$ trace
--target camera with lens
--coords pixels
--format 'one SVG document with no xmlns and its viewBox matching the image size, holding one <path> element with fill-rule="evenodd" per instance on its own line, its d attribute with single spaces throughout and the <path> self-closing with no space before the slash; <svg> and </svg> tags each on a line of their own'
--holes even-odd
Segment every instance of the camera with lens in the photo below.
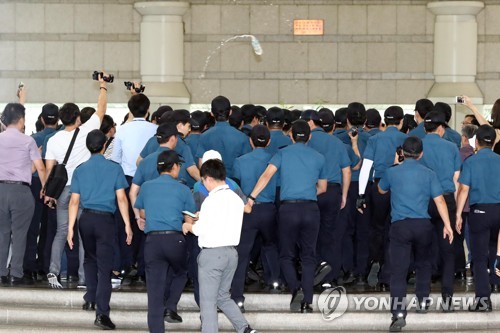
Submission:
<svg viewBox="0 0 500 333">
<path fill-rule="evenodd" d="M 403 162 L 405 158 L 404 159 L 404 154 L 402 146 L 398 146 L 396 150 L 398 157 L 398 161 L 399 163 Z"/>
<path fill-rule="evenodd" d="M 354 127 L 351 129 L 351 133 L 352 137 L 356 137 L 358 134 L 358 128 Z"/>
<path fill-rule="evenodd" d="M 131 88 L 134 88 L 135 92 L 138 93 L 143 93 L 145 89 L 145 86 L 141 84 L 139 88 L 134 87 L 134 83 L 130 81 L 124 81 L 124 85 L 126 86 L 127 90 L 131 90 Z"/>
<path fill-rule="evenodd" d="M 114 80 L 114 76 L 113 74 L 109 74 L 106 76 L 104 76 L 103 72 L 95 71 L 94 71 L 92 75 L 92 79 L 97 81 L 102 77 L 105 82 L 112 83 Z"/>
</svg>

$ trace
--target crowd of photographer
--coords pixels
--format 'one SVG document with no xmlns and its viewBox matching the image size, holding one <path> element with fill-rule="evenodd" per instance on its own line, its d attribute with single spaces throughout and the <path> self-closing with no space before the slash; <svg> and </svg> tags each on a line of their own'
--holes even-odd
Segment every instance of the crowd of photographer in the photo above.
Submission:
<svg viewBox="0 0 500 333">
<path fill-rule="evenodd" d="M 399 106 L 391 106 L 381 113 L 356 102 L 337 110 L 290 110 L 251 105 L 231 106 L 228 99 L 220 95 L 211 102 L 211 112 L 175 110 L 165 104 L 150 114 L 150 102 L 141 83 L 124 82 L 130 94 L 129 112 L 119 128 L 106 112 L 108 84 L 114 81 L 113 75 L 94 71 L 93 78 L 99 85 L 97 108 L 82 108 L 71 102 L 59 107 L 50 103 L 43 105 L 37 124 L 37 133 L 24 136 L 26 88 L 19 86 L 19 103 L 8 103 L 1 116 L 0 153 L 0 273 L 2 285 L 26 285 L 44 279 L 52 288 L 61 288 L 64 279 L 86 289 L 83 310 L 96 310 L 95 324 L 104 329 L 114 329 L 110 314 L 111 279 L 120 280 L 122 285 L 146 284 L 148 291 L 148 324 L 151 332 L 164 332 L 164 322 L 182 323 L 176 307 L 186 284 L 193 285 L 195 300 L 201 307 L 202 332 L 214 332 L 217 306 L 223 311 L 240 333 L 254 332 L 243 317 L 245 284 L 250 278 L 259 282 L 270 293 L 291 292 L 290 311 L 312 313 L 313 292 L 347 284 L 390 292 L 393 303 L 390 331 L 399 331 L 405 325 L 406 311 L 404 304 L 407 281 L 415 280 L 420 312 L 427 312 L 431 280 L 440 280 L 444 312 L 451 312 L 455 279 L 464 279 L 469 264 L 474 277 L 477 298 L 470 311 L 492 311 L 490 294 L 500 289 L 498 240 L 500 224 L 500 179 L 494 176 L 500 169 L 500 119 L 500 99 L 493 105 L 491 125 L 465 95 L 457 99 L 473 112 L 463 120 L 461 134 L 447 126 L 453 113 L 449 104 L 422 99 L 416 102 L 414 115 L 405 115 Z M 228 217 L 241 223 L 231 224 Z M 223 265 L 216 259 L 227 258 Z"/>
</svg>

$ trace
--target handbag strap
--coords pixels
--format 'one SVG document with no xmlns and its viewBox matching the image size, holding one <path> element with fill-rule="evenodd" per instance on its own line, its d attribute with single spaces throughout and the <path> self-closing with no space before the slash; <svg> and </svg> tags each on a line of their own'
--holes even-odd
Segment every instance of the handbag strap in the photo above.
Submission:
<svg viewBox="0 0 500 333">
<path fill-rule="evenodd" d="M 65 165 L 67 164 L 69 158 L 75 142 L 80 129 L 78 128 L 76 128 L 73 136 L 69 146 L 62 164 Z"/>
</svg>

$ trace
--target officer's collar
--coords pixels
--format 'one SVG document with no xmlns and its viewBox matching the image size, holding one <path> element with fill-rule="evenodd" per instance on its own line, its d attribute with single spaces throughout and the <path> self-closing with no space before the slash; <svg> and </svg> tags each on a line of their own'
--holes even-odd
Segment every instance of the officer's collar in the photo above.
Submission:
<svg viewBox="0 0 500 333">
<path fill-rule="evenodd" d="M 217 121 L 214 126 L 230 126 L 228 122 L 226 121 Z"/>
<path fill-rule="evenodd" d="M 314 127 L 316 128 L 312 129 L 312 132 L 319 131 L 325 132 L 323 128 L 319 127 Z"/>
<path fill-rule="evenodd" d="M 493 153 L 493 150 L 491 148 L 485 147 L 483 148 L 482 148 L 479 150 L 478 150 L 476 154 L 486 154 Z"/>
</svg>

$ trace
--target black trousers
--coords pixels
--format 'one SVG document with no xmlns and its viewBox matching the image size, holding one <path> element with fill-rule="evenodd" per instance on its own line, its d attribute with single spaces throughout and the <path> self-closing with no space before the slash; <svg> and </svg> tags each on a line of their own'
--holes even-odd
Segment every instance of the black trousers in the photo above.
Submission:
<svg viewBox="0 0 500 333">
<path fill-rule="evenodd" d="M 38 242 L 38 258 L 39 270 L 46 274 L 49 273 L 50 260 L 51 258 L 52 244 L 56 233 L 57 227 L 57 213 L 56 209 L 52 209 L 45 205 L 44 204 L 42 211 L 42 217 L 40 227 L 39 237 Z M 73 239 L 77 241 L 77 238 Z"/>
<path fill-rule="evenodd" d="M 431 221 L 434 226 L 435 234 L 433 238 L 432 257 L 433 271 L 441 275 L 441 293 L 452 296 L 454 291 L 455 256 L 455 252 L 454 241 L 451 245 L 448 238 L 443 239 L 443 233 L 444 223 L 440 216 L 436 206 L 433 200 L 431 200 L 429 206 L 429 214 L 431 217 Z M 446 203 L 451 224 L 452 230 L 455 230 L 456 220 L 456 202 L 453 193 L 446 193 L 444 196 Z"/>
<path fill-rule="evenodd" d="M 411 254 L 414 254 L 416 274 L 416 295 L 419 300 L 429 297 L 431 277 L 430 246 L 433 233 L 433 226 L 429 219 L 406 219 L 392 223 L 390 230 L 390 249 L 389 251 L 392 263 L 390 277 L 391 312 L 395 316 L 401 312 L 406 318 L 406 292 L 407 284 L 406 280 L 410 261 Z"/>
<path fill-rule="evenodd" d="M 39 177 L 32 176 L 32 182 L 30 187 L 34 198 L 35 205 L 34 212 L 26 237 L 26 248 L 24 256 L 23 267 L 24 272 L 29 274 L 30 273 L 38 272 L 40 268 L 37 262 L 38 246 L 38 239 L 40 232 L 40 226 L 43 214 L 44 202 L 40 199 L 41 183 Z"/>
<path fill-rule="evenodd" d="M 390 275 L 390 256 L 388 255 L 389 243 L 389 230 L 391 226 L 391 202 L 390 192 L 381 195 L 378 190 L 378 180 L 375 180 L 371 189 L 372 217 L 371 229 L 370 252 L 371 261 L 378 262 L 382 265 L 382 270 L 379 277 L 379 281 L 385 283 L 389 283 Z"/>
<path fill-rule="evenodd" d="M 497 243 L 500 226 L 500 204 L 476 204 L 471 207 L 469 215 L 470 237 L 470 243 L 471 247 L 476 297 L 490 297 L 491 293 L 490 284 L 500 284 L 500 278 L 495 273 L 494 263 L 496 256 Z M 488 267 L 491 273 L 488 275 Z"/>
<path fill-rule="evenodd" d="M 347 219 L 347 224 L 345 233 L 343 238 L 342 253 L 342 267 L 343 271 L 348 272 L 353 272 L 355 267 L 355 235 L 356 231 L 355 216 L 355 205 L 357 197 L 358 189 L 358 182 L 351 182 L 349 188 L 345 207 L 339 213 L 338 219 Z"/>
<path fill-rule="evenodd" d="M 170 310 L 174 310 L 171 304 L 175 304 L 175 309 L 180 298 L 187 279 L 187 246 L 184 236 L 180 233 L 148 235 L 145 241 L 145 247 L 144 251 L 148 301 L 148 325 L 150 333 L 161 333 L 165 332 L 164 314 L 167 303 L 169 303 Z M 178 278 L 169 280 L 178 282 L 167 286 L 167 276 L 176 277 Z M 166 303 L 164 298 L 166 294 L 170 297 Z M 169 293 L 165 292 L 167 287 L 169 287 Z M 184 284 L 182 284 L 182 279 L 177 277 L 183 277 Z"/>
<path fill-rule="evenodd" d="M 189 233 L 185 236 L 187 245 L 188 253 L 188 277 L 193 280 L 194 293 L 194 297 L 195 301 L 198 306 L 200 305 L 199 291 L 198 272 L 198 267 L 197 258 L 201 250 L 198 244 L 198 237 L 191 233 Z"/>
<path fill-rule="evenodd" d="M 332 271 L 325 277 L 325 281 L 331 281 L 339 277 L 342 265 L 343 242 L 345 233 L 348 226 L 348 218 L 339 219 L 339 217 L 342 195 L 342 191 L 339 184 L 328 184 L 327 191 L 318 196 L 318 206 L 320 214 L 320 221 L 318 239 L 316 247 L 320 261 L 326 261 L 332 267 Z"/>
<path fill-rule="evenodd" d="M 368 274 L 369 258 L 369 249 L 370 235 L 371 209 L 370 196 L 368 196 L 367 206 L 362 215 L 356 208 L 356 201 L 359 187 L 359 183 L 356 181 L 351 183 L 349 190 L 349 209 L 351 212 L 352 225 L 354 226 L 354 274 L 364 275 Z M 366 189 L 366 193 L 370 193 L 372 185 L 373 183 L 369 182 Z"/>
<path fill-rule="evenodd" d="M 282 272 L 287 284 L 292 293 L 302 287 L 304 294 L 304 302 L 311 304 L 313 296 L 313 288 L 314 274 L 316 266 L 316 245 L 320 228 L 320 213 L 316 202 L 306 202 L 302 203 L 283 203 L 280 205 L 279 218 L 280 260 Z M 298 281 L 295 263 L 297 245 L 299 248 L 299 255 L 301 260 L 302 270 L 301 282 Z"/>
<path fill-rule="evenodd" d="M 251 214 L 244 215 L 240 241 L 237 248 L 238 254 L 238 265 L 232 281 L 231 290 L 231 298 L 236 302 L 244 302 L 245 299 L 243 295 L 246 275 L 253 246 L 256 238 L 260 234 L 262 238 L 262 244 L 261 253 L 262 261 L 266 263 L 262 267 L 271 269 L 269 274 L 271 281 L 278 281 L 280 272 L 279 267 L 279 257 L 276 244 L 277 212 L 274 203 L 264 203 L 254 205 Z"/>
<path fill-rule="evenodd" d="M 110 309 L 109 305 L 112 289 L 111 280 L 111 276 L 113 261 L 113 245 L 112 241 L 115 236 L 115 231 L 113 214 L 105 215 L 87 212 L 83 212 L 80 218 L 79 224 L 79 228 L 85 252 L 84 266 L 84 270 L 87 289 L 84 298 L 85 301 L 97 303 L 96 313 L 99 314 L 109 315 Z"/>
</svg>

